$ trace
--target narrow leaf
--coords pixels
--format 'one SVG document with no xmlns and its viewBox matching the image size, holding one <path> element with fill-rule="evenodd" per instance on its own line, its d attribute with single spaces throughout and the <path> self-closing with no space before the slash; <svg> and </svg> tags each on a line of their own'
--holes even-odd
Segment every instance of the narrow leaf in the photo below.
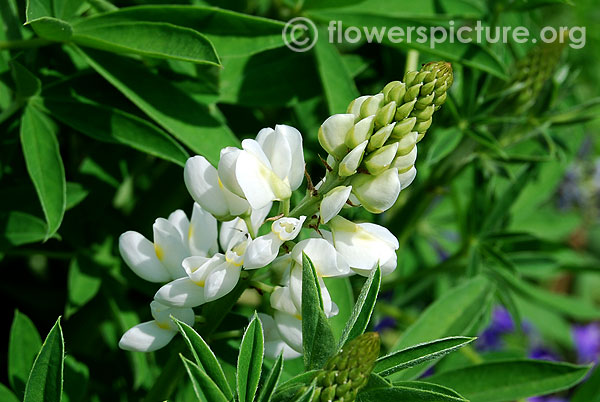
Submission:
<svg viewBox="0 0 600 402">
<path fill-rule="evenodd" d="M 269 402 L 274 392 L 282 372 L 283 366 L 283 356 L 284 355 L 280 354 L 273 366 L 265 382 L 262 387 L 258 400 L 258 402 Z"/>
<path fill-rule="evenodd" d="M 201 368 L 180 354 L 180 357 L 189 376 L 192 382 L 193 387 L 198 400 L 205 400 L 205 398 L 212 402 L 227 402 L 228 400 L 219 388 Z"/>
<path fill-rule="evenodd" d="M 178 327 L 181 334 L 196 362 L 199 367 L 203 368 L 206 373 L 228 399 L 232 398 L 233 394 L 230 388 L 222 368 L 213 352 L 201 336 L 191 327 L 185 323 L 173 318 Z"/>
<path fill-rule="evenodd" d="M 21 142 L 28 172 L 40 200 L 45 217 L 48 224 L 46 239 L 52 236 L 58 229 L 62 221 L 66 206 L 66 182 L 63 164 L 59 150 L 59 146 L 56 136 L 56 126 L 47 116 L 31 105 L 27 105 L 23 115 L 21 125 Z"/>
<path fill-rule="evenodd" d="M 10 332 L 8 356 L 8 377 L 10 385 L 17 395 L 22 399 L 29 374 L 35 358 L 42 344 L 41 338 L 33 322 L 24 314 L 15 309 L 14 318 L 11 327 Z"/>
<path fill-rule="evenodd" d="M 5 248 L 41 241 L 46 238 L 47 230 L 47 226 L 45 222 L 38 218 L 30 214 L 18 211 L 10 211 L 0 215 L 0 247 Z"/>
<path fill-rule="evenodd" d="M 39 94 L 41 90 L 41 81 L 25 67 L 14 59 L 9 62 L 11 69 L 12 75 L 15 82 L 17 93 L 21 98 L 28 98 Z"/>
<path fill-rule="evenodd" d="M 416 388 L 405 386 L 395 386 L 390 388 L 377 388 L 366 391 L 359 394 L 359 402 L 401 401 L 437 402 L 468 402 L 466 399 L 428 389 Z"/>
<path fill-rule="evenodd" d="M 452 352 L 474 341 L 477 338 L 471 337 L 450 337 L 420 344 L 401 350 L 378 359 L 374 368 L 374 372 L 384 377 L 406 368 L 412 367 L 420 363 L 440 357 Z"/>
<path fill-rule="evenodd" d="M 10 389 L 4 385 L 0 383 L 0 399 L 4 402 L 20 402 L 20 401 Z"/>
<path fill-rule="evenodd" d="M 335 339 L 322 307 L 322 301 L 318 279 L 314 266 L 307 256 L 303 253 L 302 294 L 302 325 L 304 362 L 306 369 L 321 368 L 327 360 L 336 350 Z"/>
<path fill-rule="evenodd" d="M 237 366 L 237 384 L 238 398 L 240 402 L 253 402 L 261 375 L 264 352 L 264 338 L 262 324 L 256 313 L 244 334 L 240 347 Z"/>
<path fill-rule="evenodd" d="M 586 366 L 577 366 L 572 364 L 530 360 L 513 360 L 515 361 L 491 362 L 445 372 L 428 378 L 427 381 L 449 387 L 455 390 L 472 402 L 497 402 L 518 400 L 529 397 L 547 394 L 570 388 L 581 381 L 590 369 Z"/>
<path fill-rule="evenodd" d="M 64 353 L 64 341 L 59 318 L 46 338 L 38 354 L 34 363 L 26 385 L 24 397 L 24 402 L 59 402 L 61 399 L 63 383 Z"/>
<path fill-rule="evenodd" d="M 339 343 L 339 349 L 349 340 L 353 339 L 364 332 L 367 327 L 374 309 L 381 282 L 381 271 L 378 265 L 376 269 L 372 270 L 364 284 L 359 295 L 350 317 L 346 324 Z"/>
</svg>

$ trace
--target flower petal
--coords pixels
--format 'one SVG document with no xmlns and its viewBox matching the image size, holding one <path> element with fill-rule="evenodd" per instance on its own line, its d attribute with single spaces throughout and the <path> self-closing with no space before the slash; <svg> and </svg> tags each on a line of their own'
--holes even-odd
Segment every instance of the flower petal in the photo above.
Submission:
<svg viewBox="0 0 600 402">
<path fill-rule="evenodd" d="M 358 199 L 365 209 L 373 213 L 380 213 L 390 208 L 396 201 L 401 189 L 401 185 L 396 168 L 391 168 L 378 175 L 358 174 L 352 179 L 353 188 L 352 192 Z"/>
<path fill-rule="evenodd" d="M 275 131 L 285 137 L 291 151 L 291 164 L 288 176 L 289 183 L 292 190 L 296 190 L 301 184 L 304 178 L 305 162 L 304 158 L 301 133 L 294 127 L 286 125 L 276 125 Z"/>
<path fill-rule="evenodd" d="M 280 247 L 283 243 L 276 234 L 272 232 L 266 235 L 261 236 L 251 241 L 246 250 L 244 256 L 244 269 L 255 269 L 265 267 L 277 257 Z"/>
<path fill-rule="evenodd" d="M 161 303 L 176 307 L 196 307 L 206 302 L 204 295 L 204 288 L 195 283 L 190 278 L 183 278 L 177 279 L 162 286 L 155 294 L 154 298 Z"/>
<path fill-rule="evenodd" d="M 241 266 L 237 266 L 226 262 L 212 269 L 206 279 L 204 293 L 207 302 L 221 298 L 233 290 L 237 284 L 239 280 L 241 270 Z"/>
<path fill-rule="evenodd" d="M 173 331 L 177 331 L 178 327 L 171 318 L 172 316 L 189 325 L 193 324 L 195 320 L 195 315 L 193 309 L 189 308 L 179 308 L 166 305 L 155 300 L 150 303 L 151 312 L 154 319 L 161 327 L 170 327 Z"/>
<path fill-rule="evenodd" d="M 276 325 L 272 317 L 262 313 L 258 313 L 259 319 L 261 320 L 264 332 L 265 345 L 265 356 L 269 358 L 275 359 L 282 353 L 283 358 L 287 360 L 299 357 L 301 354 L 290 348 L 282 339 L 277 330 Z"/>
<path fill-rule="evenodd" d="M 411 169 L 406 172 L 399 174 L 399 178 L 401 186 L 402 190 L 403 189 L 409 186 L 414 180 L 416 176 L 417 172 L 416 168 L 413 166 Z"/>
<path fill-rule="evenodd" d="M 156 321 L 149 321 L 137 325 L 127 331 L 121 338 L 119 342 L 119 347 L 124 350 L 143 352 L 151 352 L 159 349 L 167 345 L 177 333 L 169 328 L 167 329 L 160 327 Z"/>
<path fill-rule="evenodd" d="M 218 238 L 217 220 L 209 213 L 201 208 L 200 204 L 194 203 L 192 217 L 187 236 L 190 251 L 192 255 L 211 256 L 218 251 L 217 236 Z"/>
<path fill-rule="evenodd" d="M 260 131 L 257 136 L 256 141 L 261 147 L 269 161 L 273 171 L 279 178 L 283 179 L 288 178 L 292 164 L 292 151 L 286 137 L 278 131 L 266 128 Z"/>
<path fill-rule="evenodd" d="M 302 267 L 302 252 L 304 252 L 311 260 L 319 276 L 328 277 L 345 276 L 349 274 L 349 268 L 344 260 L 337 257 L 336 249 L 327 240 L 319 238 L 311 238 L 298 242 L 292 251 L 292 258 Z"/>
<path fill-rule="evenodd" d="M 292 315 L 285 313 L 286 312 L 275 311 L 274 316 L 274 321 L 275 321 L 277 330 L 282 339 L 294 350 L 299 353 L 302 353 L 302 320 Z"/>
<path fill-rule="evenodd" d="M 270 300 L 271 307 L 277 310 L 285 312 L 292 315 L 300 315 L 301 311 L 294 302 L 293 298 L 294 296 L 291 292 L 291 288 L 287 286 L 283 287 L 276 287 L 274 291 L 272 292 Z"/>
<path fill-rule="evenodd" d="M 319 129 L 318 138 L 320 145 L 330 154 L 339 160 L 343 158 L 347 151 L 347 147 L 345 144 L 345 138 L 350 129 L 354 126 L 355 116 L 352 114 L 335 114 L 326 119 Z"/>
<path fill-rule="evenodd" d="M 347 201 L 352 189 L 352 186 L 338 186 L 327 193 L 321 202 L 320 207 L 321 222 L 326 223 L 334 217 L 337 216 Z"/>
<path fill-rule="evenodd" d="M 176 228 L 167 220 L 163 218 L 157 218 L 153 226 L 155 250 L 158 258 L 169 271 L 173 279 L 186 276 L 181 264 L 184 259 L 189 256 L 189 249 L 186 242 L 184 242 Z"/>
<path fill-rule="evenodd" d="M 240 218 L 235 218 L 234 220 L 223 222 L 219 234 L 219 242 L 223 251 L 229 251 L 233 247 L 246 239 L 248 235 L 247 227 L 245 221 Z"/>
<path fill-rule="evenodd" d="M 239 148 L 231 147 L 226 147 L 221 150 L 219 163 L 218 166 L 218 176 L 223 186 L 237 196 L 243 197 L 244 194 L 237 181 L 236 174 L 236 167 L 239 156 L 242 152 Z"/>
<path fill-rule="evenodd" d="M 228 205 L 220 188 L 217 171 L 203 156 L 194 156 L 187 160 L 184 170 L 184 180 L 187 188 L 193 199 L 207 211 L 218 217 L 223 217 L 229 215 Z"/>
<path fill-rule="evenodd" d="M 127 265 L 131 268 L 134 273 L 143 279 L 152 282 L 168 282 L 171 278 L 169 271 L 165 268 L 156 255 L 155 251 L 154 244 L 139 233 L 133 231 L 129 231 L 122 234 L 119 239 L 119 248 L 121 256 Z"/>
</svg>

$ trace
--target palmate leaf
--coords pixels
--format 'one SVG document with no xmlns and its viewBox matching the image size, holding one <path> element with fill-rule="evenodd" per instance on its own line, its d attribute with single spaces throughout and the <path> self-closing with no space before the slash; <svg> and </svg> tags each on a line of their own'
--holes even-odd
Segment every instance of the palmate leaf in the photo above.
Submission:
<svg viewBox="0 0 600 402">
<path fill-rule="evenodd" d="M 256 313 L 244 334 L 240 347 L 237 366 L 237 376 L 236 380 L 237 388 L 237 397 L 240 402 L 253 402 L 261 375 L 264 352 L 264 336 L 262 324 Z"/>
<path fill-rule="evenodd" d="M 583 379 L 589 370 L 589 366 L 577 366 L 572 364 L 530 360 L 514 360 L 479 364 L 460 369 L 445 372 L 429 377 L 426 381 L 450 387 L 472 402 L 494 402 L 513 401 L 528 397 L 552 393 L 569 388 L 578 383 Z"/>
<path fill-rule="evenodd" d="M 64 353 L 64 341 L 59 318 L 46 338 L 35 360 L 28 379 L 25 390 L 23 402 L 59 402 L 61 399 L 63 383 Z"/>
<path fill-rule="evenodd" d="M 233 394 L 230 388 L 222 368 L 215 355 L 208 345 L 198 333 L 191 327 L 185 323 L 173 318 L 178 327 L 180 332 L 192 355 L 198 366 L 205 371 L 208 376 L 217 386 L 227 399 L 233 398 Z"/>
<path fill-rule="evenodd" d="M 353 339 L 364 332 L 367 327 L 376 303 L 381 281 L 381 271 L 378 265 L 370 274 L 362 288 L 357 301 L 342 333 L 338 348 L 339 350 L 349 340 Z"/>
<path fill-rule="evenodd" d="M 323 308 L 323 303 L 316 271 L 310 259 L 303 253 L 302 290 L 302 318 L 303 350 L 304 361 L 306 369 L 321 368 L 330 356 L 335 353 L 336 349 L 335 338 L 325 315 Z"/>
<path fill-rule="evenodd" d="M 374 368 L 374 372 L 384 377 L 392 374 L 406 368 L 412 367 L 423 362 L 441 357 L 458 349 L 474 341 L 476 337 L 462 337 L 451 337 L 428 342 L 410 347 L 379 358 Z"/>
</svg>

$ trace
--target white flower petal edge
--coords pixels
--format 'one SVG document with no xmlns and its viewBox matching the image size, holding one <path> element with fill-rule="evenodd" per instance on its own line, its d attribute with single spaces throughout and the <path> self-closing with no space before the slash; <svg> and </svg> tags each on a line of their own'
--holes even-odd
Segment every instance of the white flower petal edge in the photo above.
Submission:
<svg viewBox="0 0 600 402">
<path fill-rule="evenodd" d="M 143 279 L 152 282 L 165 282 L 172 279 L 170 273 L 162 264 L 156 255 L 154 244 L 148 240 L 141 234 L 133 231 L 127 231 L 120 236 L 119 241 L 119 248 L 121 256 L 127 265 L 131 268 L 134 273 Z"/>
<path fill-rule="evenodd" d="M 302 253 L 304 252 L 310 259 L 313 264 L 318 275 L 322 277 L 331 277 L 346 276 L 351 274 L 348 264 L 343 256 L 336 250 L 332 244 L 325 239 L 315 238 L 311 238 L 303 240 L 296 244 L 292 250 L 292 257 L 297 264 L 302 266 Z"/>
<path fill-rule="evenodd" d="M 320 214 L 322 223 L 326 223 L 330 221 L 333 217 L 337 216 L 342 209 L 346 203 L 350 195 L 353 186 L 338 186 L 327 193 L 321 202 L 320 207 Z"/>
<path fill-rule="evenodd" d="M 244 260 L 244 268 L 249 269 L 261 268 L 272 262 L 278 256 L 279 249 L 284 242 L 295 239 L 299 233 L 307 216 L 302 216 L 298 219 L 294 218 L 281 218 L 272 223 L 271 228 L 271 232 L 255 239 L 251 242 L 246 250 Z"/>
<path fill-rule="evenodd" d="M 258 313 L 258 316 L 262 323 L 264 332 L 265 348 L 265 356 L 269 358 L 276 359 L 281 353 L 285 360 L 293 359 L 301 356 L 301 353 L 299 353 L 286 344 L 283 340 L 278 331 L 274 320 L 271 316 L 262 313 Z"/>
<path fill-rule="evenodd" d="M 188 308 L 173 308 L 162 304 L 154 300 L 150 305 L 154 320 L 142 323 L 135 326 L 128 330 L 122 337 L 119 342 L 119 347 L 124 350 L 144 352 L 151 352 L 166 346 L 177 333 L 177 327 L 171 319 L 172 316 L 189 325 L 193 325 L 194 321 L 194 313 L 192 309 Z"/>
</svg>

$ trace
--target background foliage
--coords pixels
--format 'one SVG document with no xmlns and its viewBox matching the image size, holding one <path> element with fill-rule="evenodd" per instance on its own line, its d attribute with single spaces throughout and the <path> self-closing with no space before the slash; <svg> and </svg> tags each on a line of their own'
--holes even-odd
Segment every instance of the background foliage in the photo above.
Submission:
<svg viewBox="0 0 600 402">
<path fill-rule="evenodd" d="M 330 19 L 343 19 L 344 24 L 375 26 L 447 24 L 450 19 L 504 25 L 524 25 L 533 30 L 546 25 L 587 25 L 587 46 L 579 51 L 567 48 L 539 92 L 526 93 L 527 105 L 519 104 L 519 73 L 531 44 L 417 46 L 420 63 L 441 59 L 452 61 L 456 79 L 448 100 L 419 149 L 417 180 L 401 195 L 396 207 L 379 217 L 363 212 L 353 218 L 382 223 L 401 239 L 396 272 L 382 279 L 380 296 L 370 325 L 381 331 L 384 348 L 394 350 L 449 336 L 482 334 L 502 304 L 517 325 L 497 349 L 468 345 L 437 363 L 432 381 L 463 391 L 472 376 L 472 364 L 531 355 L 533 347 L 544 348 L 564 360 L 582 364 L 572 326 L 598 322 L 600 237 L 598 218 L 600 186 L 598 124 L 592 121 L 598 88 L 598 11 L 591 0 L 570 5 L 561 0 L 543 1 L 334 1 L 179 1 L 169 6 L 152 6 L 153 1 L 60 0 L 10 1 L 0 3 L 0 189 L 0 285 L 5 326 L 0 336 L 9 364 L 0 366 L 0 380 L 21 400 L 31 366 L 47 333 L 46 350 L 66 347 L 64 400 L 139 400 L 150 392 L 172 392 L 174 400 L 189 400 L 194 391 L 189 383 L 160 377 L 161 368 L 182 367 L 173 347 L 149 355 L 126 353 L 117 348 L 118 339 L 127 328 L 149 317 L 147 302 L 156 289 L 133 275 L 120 259 L 116 244 L 119 234 L 130 228 L 149 235 L 153 220 L 180 207 L 188 212 L 192 204 L 181 180 L 183 163 L 189 155 L 202 154 L 215 163 L 220 149 L 256 134 L 260 128 L 285 122 L 303 132 L 309 172 L 316 178 L 324 172 L 318 158 L 317 128 L 328 115 L 342 112 L 353 97 L 378 92 L 387 82 L 402 78 L 409 48 L 406 44 L 365 44 L 333 46 L 321 38 L 309 53 L 295 53 L 284 47 L 280 32 L 289 17 L 304 14 L 322 26 Z M 249 296 L 223 322 L 208 341 L 223 361 L 226 378 L 234 376 L 238 345 L 218 335 L 244 328 L 257 299 Z M 331 323 L 338 338 L 362 285 L 361 279 L 328 284 L 342 312 Z M 599 381 L 590 381 L 571 394 L 574 401 L 592 401 Z M 422 364 L 397 375 L 406 380 L 427 370 Z M 546 367 L 541 376 L 570 383 L 560 372 Z M 286 363 L 282 377 L 291 377 L 301 366 Z M 468 389 L 474 400 L 490 401 L 491 396 Z M 61 389 L 46 389 L 48 401 L 60 395 Z M 62 314 L 62 335 L 54 324 Z M 217 317 L 207 305 L 206 317 Z"/>
</svg>

